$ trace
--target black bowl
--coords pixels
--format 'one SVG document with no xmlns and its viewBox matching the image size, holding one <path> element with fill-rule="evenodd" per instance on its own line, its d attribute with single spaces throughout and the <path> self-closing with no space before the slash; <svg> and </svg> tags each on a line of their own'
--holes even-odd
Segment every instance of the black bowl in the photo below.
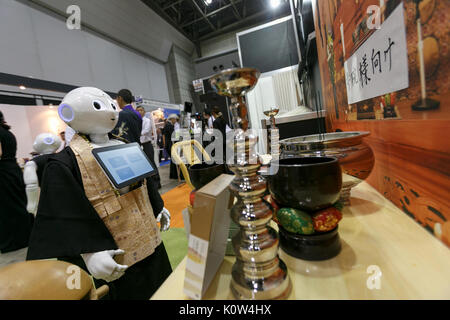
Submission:
<svg viewBox="0 0 450 320">
<path fill-rule="evenodd" d="M 292 233 L 286 230 L 279 224 L 280 247 L 288 254 L 292 256 L 303 260 L 316 261 L 324 260 L 332 258 L 339 254 L 341 250 L 341 244 L 338 232 L 338 227 L 328 232 L 317 233 L 310 235 L 301 235 Z"/>
<path fill-rule="evenodd" d="M 201 164 L 196 164 L 192 166 L 188 167 L 189 176 L 192 184 L 195 188 L 197 190 L 201 188 L 225 172 L 225 168 L 224 164 L 209 164 L 203 163 Z"/>
<path fill-rule="evenodd" d="M 312 212 L 329 207 L 336 202 L 339 198 L 342 185 L 342 172 L 337 158 L 331 157 L 299 157 L 295 158 L 282 159 L 278 162 L 272 162 L 270 168 L 270 175 L 267 177 L 269 190 L 275 201 L 283 207 L 295 208 Z"/>
</svg>

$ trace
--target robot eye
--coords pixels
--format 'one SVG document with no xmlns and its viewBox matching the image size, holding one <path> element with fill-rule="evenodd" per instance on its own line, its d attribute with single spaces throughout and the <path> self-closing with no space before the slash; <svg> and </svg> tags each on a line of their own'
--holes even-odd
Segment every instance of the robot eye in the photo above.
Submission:
<svg viewBox="0 0 450 320">
<path fill-rule="evenodd" d="M 97 110 L 105 110 L 106 108 L 105 103 L 103 101 L 99 100 L 96 100 L 92 102 L 93 107 Z"/>
<path fill-rule="evenodd" d="M 95 109 L 100 110 L 101 109 L 101 105 L 97 102 L 93 102 L 93 105 Z"/>
<path fill-rule="evenodd" d="M 54 143 L 54 139 L 51 137 L 48 137 L 44 138 L 43 142 L 48 145 L 52 145 Z"/>
<path fill-rule="evenodd" d="M 111 103 L 112 108 L 115 110 L 116 110 L 116 106 L 115 105 Z"/>
</svg>

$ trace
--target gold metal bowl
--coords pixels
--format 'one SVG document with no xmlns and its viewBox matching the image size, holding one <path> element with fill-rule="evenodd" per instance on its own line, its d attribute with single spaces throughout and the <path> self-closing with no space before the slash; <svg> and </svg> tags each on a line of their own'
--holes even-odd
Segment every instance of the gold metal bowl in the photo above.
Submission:
<svg viewBox="0 0 450 320">
<path fill-rule="evenodd" d="M 210 78 L 210 83 L 213 89 L 220 95 L 231 97 L 241 96 L 252 90 L 256 84 L 259 77 L 260 73 L 257 69 L 249 68 L 242 68 L 236 69 L 228 69 L 221 72 L 217 74 Z"/>
</svg>

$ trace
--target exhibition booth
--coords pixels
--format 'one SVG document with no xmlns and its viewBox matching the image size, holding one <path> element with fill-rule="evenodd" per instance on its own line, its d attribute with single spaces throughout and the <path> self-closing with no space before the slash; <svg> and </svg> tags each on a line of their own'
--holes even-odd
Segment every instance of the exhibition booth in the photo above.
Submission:
<svg viewBox="0 0 450 320">
<path fill-rule="evenodd" d="M 126 53 L 125 42 L 113 41 L 107 45 L 116 51 L 102 67 L 108 70 L 123 60 L 124 80 L 102 78 L 96 85 L 93 58 L 88 54 L 93 76 L 83 86 L 78 79 L 71 85 L 51 79 L 41 80 L 0 71 L 0 300 L 153 300 L 286 300 L 450 300 L 450 141 L 445 135 L 449 127 L 449 58 L 450 4 L 444 1 L 365 0 L 359 1 L 270 1 L 273 11 L 280 5 L 284 14 L 244 25 L 246 14 L 258 6 L 254 4 L 193 1 L 189 7 L 184 0 L 172 1 L 165 6 L 134 1 L 136 17 L 144 9 L 170 21 L 172 48 L 162 41 L 155 57 L 143 52 L 146 33 L 136 37 L 135 47 Z M 218 16 L 226 10 L 240 21 L 228 37 L 236 46 L 202 58 L 201 42 L 212 42 L 223 27 Z M 194 4 L 202 15 L 182 24 L 181 14 Z M 30 105 L 22 104 L 27 88 L 10 92 L 21 82 L 32 90 Z M 176 47 L 176 43 L 194 43 L 191 55 Z M 198 21 L 205 22 L 190 38 L 186 28 Z M 54 102 L 42 98 L 45 92 L 56 92 Z M 170 16 L 171 12 L 179 13 L 178 24 Z M 78 36 L 87 38 L 88 31 L 81 30 Z M 210 34 L 200 34 L 204 28 L 210 28 Z M 98 37 L 95 47 L 106 41 Z M 21 3 L 17 7 L 36 10 Z"/>
</svg>

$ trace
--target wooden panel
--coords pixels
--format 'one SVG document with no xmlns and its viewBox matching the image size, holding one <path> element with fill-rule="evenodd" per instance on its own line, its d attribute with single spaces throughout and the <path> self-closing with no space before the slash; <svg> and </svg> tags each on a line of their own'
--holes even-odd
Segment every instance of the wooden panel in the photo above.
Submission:
<svg viewBox="0 0 450 320">
<path fill-rule="evenodd" d="M 384 97 L 377 97 L 349 105 L 347 99 L 344 63 L 375 31 L 364 27 L 365 21 L 368 17 L 366 10 L 369 5 L 379 5 L 381 1 L 373 0 L 349 1 L 331 0 L 313 1 L 318 52 L 325 105 L 328 112 L 327 127 L 328 131 L 370 131 L 371 135 L 365 139 L 375 154 L 375 166 L 367 181 L 388 199 L 427 230 L 439 237 L 448 232 L 450 221 L 450 140 L 448 134 L 450 127 L 450 62 L 450 1 L 432 0 L 412 1 L 386 0 L 381 10 L 381 21 L 385 21 L 390 12 L 402 4 L 404 9 L 408 62 L 409 88 L 391 93 Z M 421 17 L 422 38 L 424 42 L 425 82 L 421 82 L 419 71 L 417 15 Z M 421 99 L 421 87 L 426 89 L 427 97 L 439 102 L 439 106 L 435 110 L 415 111 L 412 106 Z M 385 102 L 389 101 L 390 113 L 383 112 Z M 341 26 L 343 29 L 344 41 L 342 41 Z"/>
<path fill-rule="evenodd" d="M 328 131 L 336 131 L 336 129 L 340 129 L 344 131 L 371 131 L 371 137 L 389 143 L 396 143 L 402 145 L 416 146 L 419 148 L 435 152 L 449 153 L 450 147 L 450 139 L 446 139 L 446 134 L 450 129 L 450 120 L 392 120 L 378 121 L 339 121 L 329 122 Z"/>
</svg>

